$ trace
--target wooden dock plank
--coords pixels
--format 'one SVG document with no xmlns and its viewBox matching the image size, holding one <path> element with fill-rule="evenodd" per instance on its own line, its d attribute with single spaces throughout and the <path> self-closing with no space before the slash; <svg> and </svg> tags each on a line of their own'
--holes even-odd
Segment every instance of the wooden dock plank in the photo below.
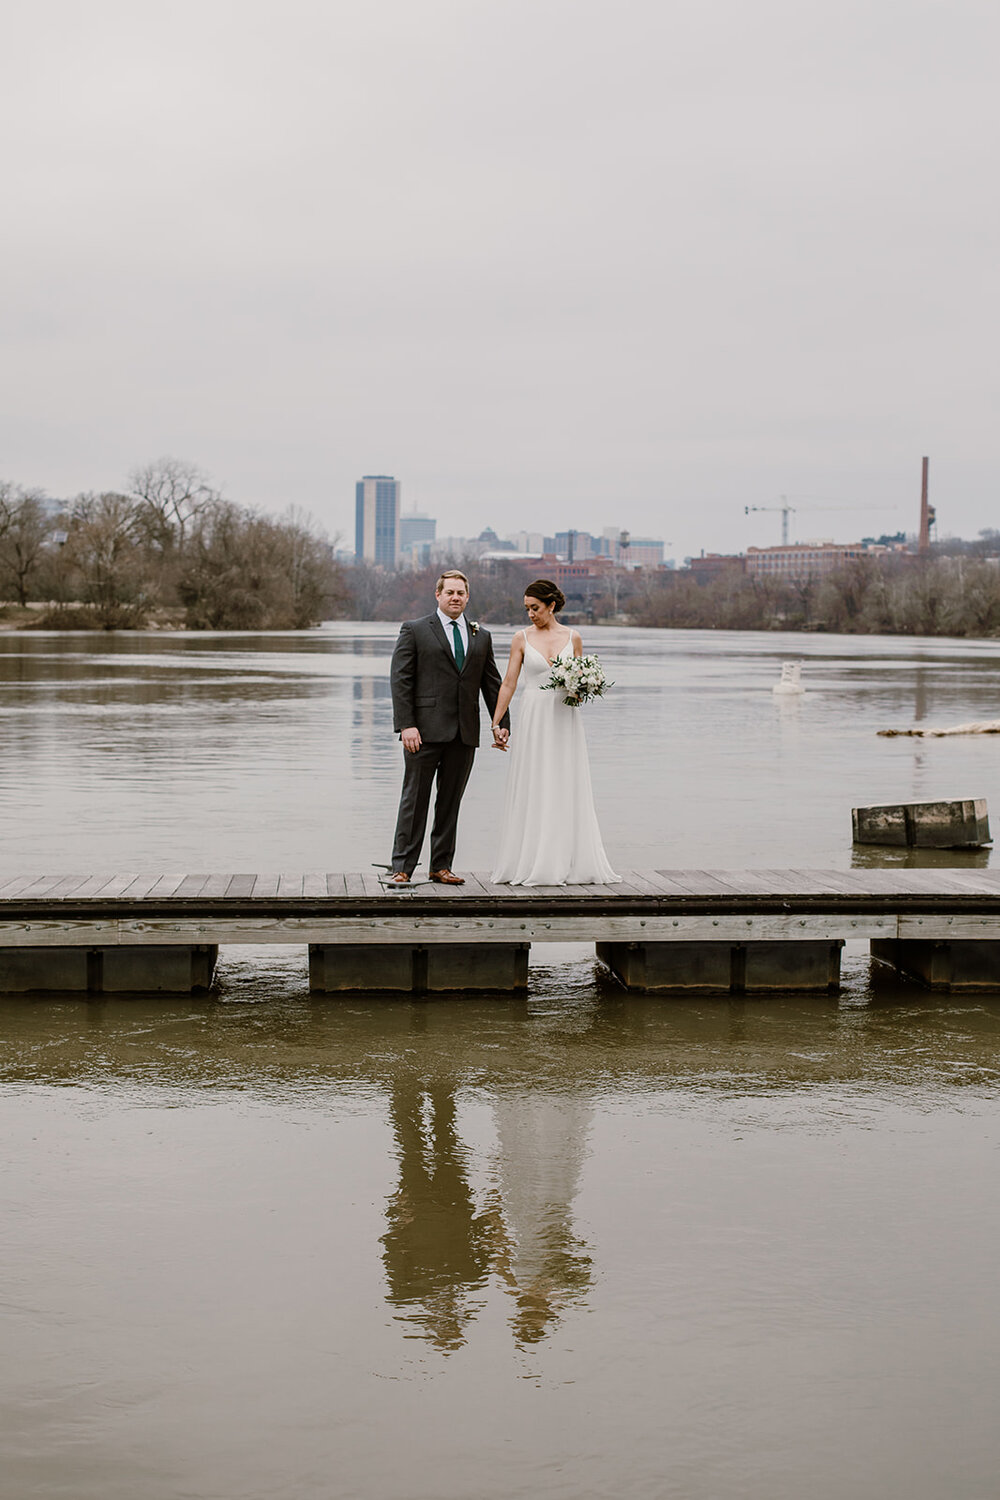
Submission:
<svg viewBox="0 0 1000 1500">
<path fill-rule="evenodd" d="M 677 885 L 682 893 L 689 896 L 703 896 L 732 895 L 731 891 L 714 876 L 701 868 L 675 871 L 657 871 L 657 874 Z"/>
<path fill-rule="evenodd" d="M 114 878 L 106 872 L 91 875 L 86 878 L 83 883 L 74 890 L 73 895 L 75 899 L 91 899 L 101 894 Z M 8 900 L 11 893 L 6 889 L 0 892 L 0 901 Z"/>
<path fill-rule="evenodd" d="M 739 877 L 733 872 L 702 870 L 686 872 L 690 878 L 698 883 L 698 894 L 717 895 L 733 897 L 744 893 L 739 890 Z"/>
<path fill-rule="evenodd" d="M 463 909 L 485 901 L 507 915 L 539 913 L 544 920 L 558 912 L 592 910 L 595 916 L 622 911 L 625 903 L 643 902 L 643 913 L 731 913 L 762 914 L 762 900 L 815 916 L 824 909 L 855 914 L 871 899 L 884 914 L 898 897 L 900 913 L 986 914 L 1000 907 L 1000 871 L 937 867 L 909 869 L 875 867 L 844 871 L 807 869 L 747 870 L 625 871 L 621 883 L 525 887 L 494 884 L 485 871 L 467 874 L 464 885 L 452 887 L 420 880 L 400 889 L 427 910 L 453 911 L 464 920 Z M 51 900 L 54 917 L 66 899 L 90 902 L 114 916 L 115 904 L 170 902 L 250 902 L 280 896 L 282 904 L 294 908 L 296 901 L 329 903 L 332 917 L 338 902 L 382 901 L 387 893 L 374 873 L 200 874 L 130 873 L 84 875 L 28 875 L 8 878 L 0 887 L 0 908 L 28 902 L 34 910 Z M 206 915 L 225 915 L 206 906 Z"/>
<path fill-rule="evenodd" d="M 625 884 L 631 885 L 640 895 L 663 897 L 673 897 L 679 893 L 679 888 L 669 877 L 652 870 L 630 870 L 625 873 Z M 622 885 L 615 888 L 621 890 Z"/>
<path fill-rule="evenodd" d="M 88 880 L 88 876 L 77 874 L 75 875 L 65 876 L 53 887 L 46 894 L 46 899 L 61 900 L 72 894 Z"/>
<path fill-rule="evenodd" d="M 745 872 L 749 878 L 759 880 L 761 889 L 756 894 L 765 894 L 779 897 L 783 899 L 791 895 L 798 894 L 796 884 L 791 878 L 786 870 L 778 870 L 766 867 L 752 869 Z"/>
<path fill-rule="evenodd" d="M 147 894 L 147 898 L 153 898 L 168 897 L 173 895 L 185 877 L 183 873 L 172 872 L 161 874 L 154 885 Z"/>
<path fill-rule="evenodd" d="M 695 896 L 705 894 L 697 888 L 697 883 L 693 886 L 689 877 L 692 872 L 669 869 L 659 869 L 649 873 L 647 877 L 663 887 L 659 893 L 666 896 Z"/>
<path fill-rule="evenodd" d="M 774 898 L 783 899 L 787 896 L 789 887 L 787 883 L 775 878 L 775 872 L 764 869 L 734 871 L 713 871 L 709 872 L 733 893 L 736 898 Z"/>
<path fill-rule="evenodd" d="M 100 896 L 101 900 L 109 900 L 119 898 L 132 882 L 138 878 L 138 872 L 118 873 L 108 876 L 95 894 Z M 76 894 L 77 899 L 81 899 L 84 893 L 79 890 Z"/>
<path fill-rule="evenodd" d="M 490 878 L 491 872 L 477 872 L 476 877 L 484 895 L 491 898 L 500 898 L 508 896 L 517 889 L 505 884 L 501 885 L 494 884 Z"/>
<path fill-rule="evenodd" d="M 949 884 L 973 895 L 1000 895 L 1000 872 L 974 869 L 962 869 L 950 867 L 941 873 L 946 874 Z"/>
<path fill-rule="evenodd" d="M 961 888 L 949 879 L 951 873 L 934 869 L 916 869 L 868 868 L 854 872 L 858 875 L 859 894 L 867 894 L 913 896 L 961 893 Z"/>
<path fill-rule="evenodd" d="M 786 872 L 795 889 L 796 893 L 804 895 L 850 895 L 859 893 L 857 883 L 848 871 L 839 878 L 835 872 L 819 871 L 808 869 L 796 869 Z"/>
<path fill-rule="evenodd" d="M 59 883 L 60 877 L 53 875 L 31 875 L 22 877 L 20 881 L 12 886 L 10 895 L 15 896 L 19 899 L 33 899 L 44 894 L 50 889 Z"/>
<path fill-rule="evenodd" d="M 859 885 L 854 871 L 839 871 L 804 869 L 788 872 L 795 881 L 801 879 L 809 889 L 817 889 L 830 894 L 853 895 L 859 894 Z"/>
<path fill-rule="evenodd" d="M 622 871 L 623 880 L 614 889 L 620 893 L 662 897 L 666 895 L 677 895 L 677 889 L 674 884 L 653 872 L 634 870 Z"/>
<path fill-rule="evenodd" d="M 149 894 L 160 878 L 158 872 L 148 872 L 135 878 L 121 895 L 128 900 L 143 899 Z"/>
</svg>

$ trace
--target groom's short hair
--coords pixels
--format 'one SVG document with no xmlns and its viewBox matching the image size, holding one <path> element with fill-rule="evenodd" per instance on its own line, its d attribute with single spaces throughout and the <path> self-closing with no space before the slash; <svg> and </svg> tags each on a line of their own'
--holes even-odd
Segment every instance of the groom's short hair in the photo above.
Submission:
<svg viewBox="0 0 1000 1500">
<path fill-rule="evenodd" d="M 442 590 L 447 579 L 459 579 L 463 581 L 468 591 L 469 587 L 469 581 L 465 574 L 456 569 L 444 571 L 438 579 L 435 588 L 435 594 L 438 595 Z"/>
</svg>

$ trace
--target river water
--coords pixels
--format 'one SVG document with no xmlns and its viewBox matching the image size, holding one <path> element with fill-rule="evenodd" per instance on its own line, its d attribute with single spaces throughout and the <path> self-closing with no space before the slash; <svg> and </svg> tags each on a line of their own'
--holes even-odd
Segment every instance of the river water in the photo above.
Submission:
<svg viewBox="0 0 1000 1500">
<path fill-rule="evenodd" d="M 187 999 L 0 998 L 2 1344 L 0 1430 L 4 1497 L 46 1500 L 438 1500 L 676 1496 L 680 1500 L 825 1500 L 905 1494 L 912 1500 L 993 1500 L 999 1463 L 996 1246 L 1000 1232 L 1000 998 L 941 998 L 873 973 L 862 947 L 846 949 L 840 996 L 665 1001 L 622 994 L 580 948 L 535 949 L 527 998 L 310 998 L 304 949 L 224 950 L 217 994 Z M 386 682 L 392 629 L 343 623 L 301 635 L 0 636 L 0 872 L 360 870 L 388 858 L 400 769 Z M 907 860 L 905 852 L 852 853 L 850 807 L 868 802 L 983 796 L 997 809 L 998 738 L 880 739 L 875 731 L 997 717 L 998 643 L 609 630 L 587 634 L 616 686 L 586 711 L 595 792 L 610 857 L 620 868 L 834 866 Z M 489 869 L 507 761 L 484 748 L 462 811 L 458 868 Z M 803 657 L 804 696 L 772 696 L 783 660 Z M 984 852 L 923 856 L 924 863 L 988 864 Z"/>
</svg>

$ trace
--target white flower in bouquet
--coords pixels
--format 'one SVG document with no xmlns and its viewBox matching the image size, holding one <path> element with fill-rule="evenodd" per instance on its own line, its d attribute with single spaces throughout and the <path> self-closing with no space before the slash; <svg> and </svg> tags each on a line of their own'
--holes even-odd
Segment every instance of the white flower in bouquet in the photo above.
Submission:
<svg viewBox="0 0 1000 1500">
<path fill-rule="evenodd" d="M 606 677 L 599 659 L 596 655 L 585 655 L 580 657 L 560 658 L 553 662 L 549 680 L 543 686 L 543 690 L 562 691 L 564 705 L 576 707 L 604 695 L 605 690 L 614 685 Z"/>
</svg>

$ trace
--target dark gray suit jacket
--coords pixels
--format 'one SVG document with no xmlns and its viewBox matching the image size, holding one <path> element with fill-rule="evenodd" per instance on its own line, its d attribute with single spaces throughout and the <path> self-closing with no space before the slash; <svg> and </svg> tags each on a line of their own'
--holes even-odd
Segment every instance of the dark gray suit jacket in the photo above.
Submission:
<svg viewBox="0 0 1000 1500">
<path fill-rule="evenodd" d="M 495 662 L 490 634 L 481 625 L 474 629 L 468 619 L 469 645 L 461 673 L 458 669 L 452 647 L 436 613 L 402 625 L 392 659 L 391 680 L 394 732 L 416 726 L 424 742 L 445 743 L 459 737 L 468 746 L 480 745 L 480 715 L 478 699 L 481 693 L 492 717 L 502 680 Z M 509 715 L 504 715 L 503 726 L 509 725 Z"/>
</svg>

